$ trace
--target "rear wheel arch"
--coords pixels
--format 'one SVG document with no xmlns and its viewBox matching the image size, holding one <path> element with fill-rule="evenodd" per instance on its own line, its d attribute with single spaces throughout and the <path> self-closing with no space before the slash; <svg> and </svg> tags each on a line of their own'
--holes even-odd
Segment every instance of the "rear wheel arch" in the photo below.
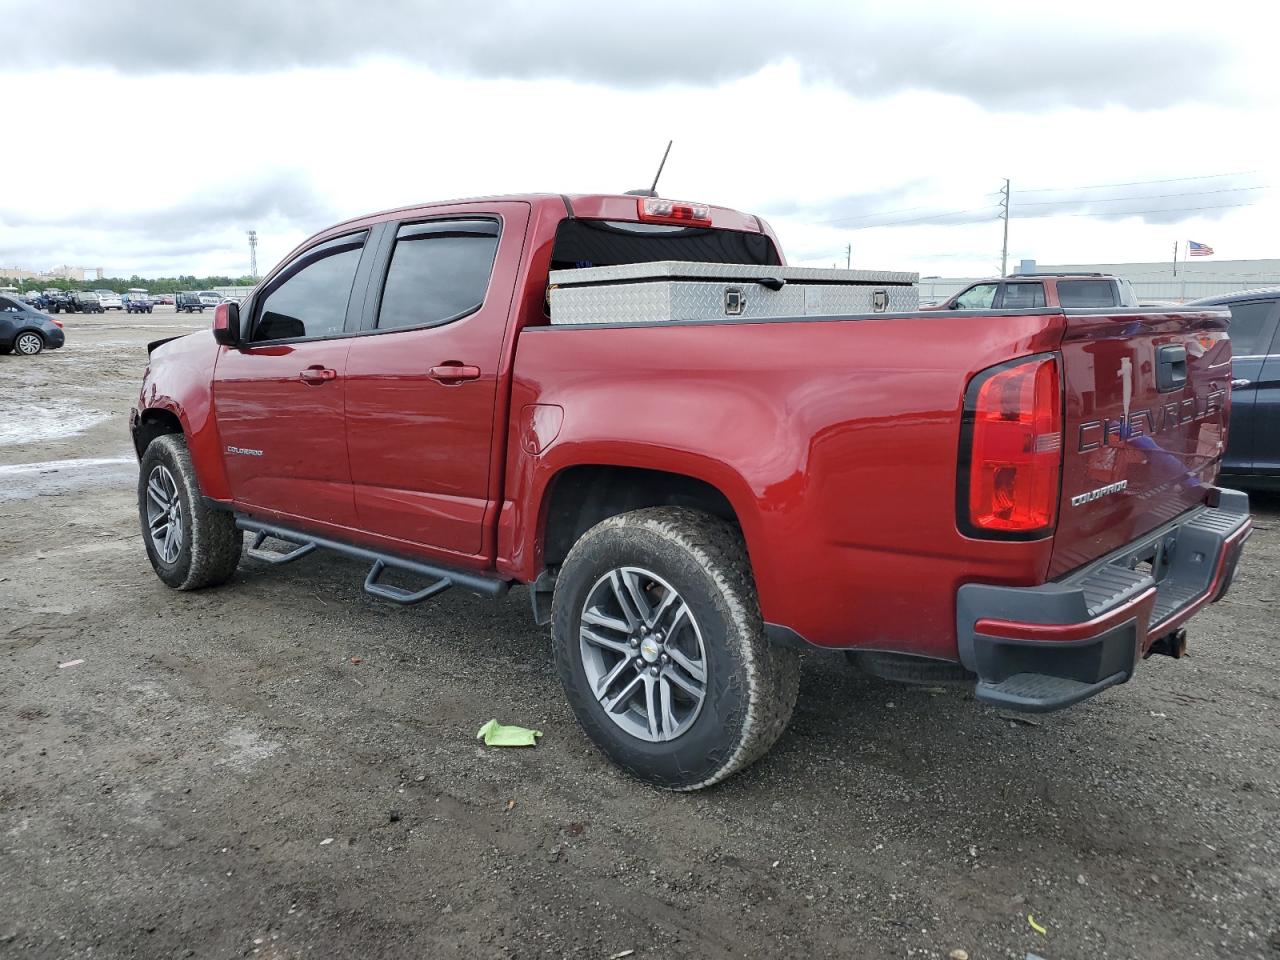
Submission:
<svg viewBox="0 0 1280 960">
<path fill-rule="evenodd" d="M 691 474 L 608 464 L 578 464 L 561 469 L 548 483 L 544 491 L 539 519 L 540 542 L 543 548 L 543 564 L 547 567 L 558 567 L 578 540 L 589 530 L 606 519 L 636 510 L 653 507 L 682 507 L 721 518 L 741 527 L 740 516 L 729 497 L 717 486 Z"/>
</svg>

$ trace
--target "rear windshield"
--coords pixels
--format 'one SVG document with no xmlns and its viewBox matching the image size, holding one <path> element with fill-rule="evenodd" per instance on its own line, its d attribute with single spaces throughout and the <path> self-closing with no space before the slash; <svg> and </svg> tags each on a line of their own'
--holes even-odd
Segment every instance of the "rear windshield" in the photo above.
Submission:
<svg viewBox="0 0 1280 960">
<path fill-rule="evenodd" d="M 763 234 L 726 230 L 643 223 L 574 219 L 566 219 L 559 225 L 552 253 L 551 270 L 568 269 L 661 261 L 675 261 L 761 265 L 779 265 L 781 261 L 771 240 Z"/>
<path fill-rule="evenodd" d="M 1097 280 L 1060 280 L 1057 285 L 1059 302 L 1062 307 L 1108 307 L 1117 305 L 1115 286 L 1112 281 L 1104 279 Z"/>
</svg>

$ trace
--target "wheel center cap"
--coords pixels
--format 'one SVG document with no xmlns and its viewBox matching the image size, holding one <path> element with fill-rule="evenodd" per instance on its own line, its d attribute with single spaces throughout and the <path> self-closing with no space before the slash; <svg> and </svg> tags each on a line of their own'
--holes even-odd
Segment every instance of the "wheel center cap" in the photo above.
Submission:
<svg viewBox="0 0 1280 960">
<path fill-rule="evenodd" d="M 640 645 L 640 652 L 645 661 L 649 663 L 653 663 L 657 661 L 661 652 L 661 645 L 653 636 L 648 636 L 643 639 Z"/>
</svg>

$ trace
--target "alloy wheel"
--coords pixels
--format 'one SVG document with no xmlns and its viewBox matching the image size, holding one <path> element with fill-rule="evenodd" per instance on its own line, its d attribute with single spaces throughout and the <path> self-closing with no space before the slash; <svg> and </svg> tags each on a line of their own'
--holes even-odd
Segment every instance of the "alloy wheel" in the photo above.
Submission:
<svg viewBox="0 0 1280 960">
<path fill-rule="evenodd" d="M 170 471 L 163 465 L 156 465 L 148 476 L 146 508 L 149 533 L 157 555 L 167 564 L 175 563 L 181 551 L 184 534 L 183 514 L 177 485 Z"/>
<path fill-rule="evenodd" d="M 581 616 L 579 651 L 585 674 L 593 694 L 613 723 L 636 738 L 651 742 L 671 741 L 688 731 L 700 712 L 707 697 L 708 665 L 702 634 L 690 607 L 670 584 L 653 572 L 637 567 L 618 567 L 603 575 L 589 591 Z"/>
</svg>

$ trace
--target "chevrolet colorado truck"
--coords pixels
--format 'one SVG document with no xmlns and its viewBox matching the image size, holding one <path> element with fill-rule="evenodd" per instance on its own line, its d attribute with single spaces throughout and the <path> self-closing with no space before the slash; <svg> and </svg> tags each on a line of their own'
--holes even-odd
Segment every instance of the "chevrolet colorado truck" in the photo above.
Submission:
<svg viewBox="0 0 1280 960">
<path fill-rule="evenodd" d="M 130 427 L 140 463 L 137 504 L 148 558 L 162 582 L 184 591 L 229 581 L 245 551 L 262 562 L 290 563 L 322 548 L 369 564 L 364 589 L 392 603 L 417 604 L 454 585 L 488 597 L 527 584 L 535 621 L 552 626 L 554 660 L 577 720 L 604 753 L 637 777 L 667 789 L 692 790 L 718 782 L 762 756 L 781 734 L 796 701 L 801 650 L 849 650 L 874 672 L 906 679 L 955 678 L 973 685 L 978 700 L 1014 709 L 1051 711 L 1132 679 L 1146 655 L 1184 653 L 1186 619 L 1225 593 L 1251 525 L 1246 495 L 1215 485 L 1226 436 L 1232 366 L 1227 311 L 1037 308 L 578 324 L 550 322 L 550 271 L 657 261 L 754 264 L 765 279 L 783 257 L 771 229 L 755 215 L 649 197 L 532 195 L 420 205 L 346 221 L 302 243 L 242 301 L 217 306 L 211 330 L 153 344 Z"/>
</svg>

